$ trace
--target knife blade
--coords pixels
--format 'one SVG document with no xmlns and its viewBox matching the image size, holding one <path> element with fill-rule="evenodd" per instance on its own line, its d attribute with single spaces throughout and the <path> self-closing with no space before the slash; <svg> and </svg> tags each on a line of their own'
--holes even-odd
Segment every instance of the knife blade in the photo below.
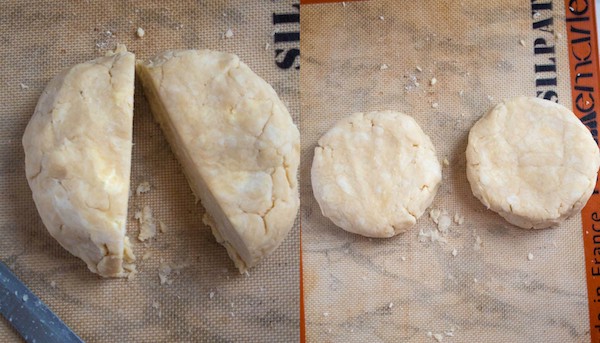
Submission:
<svg viewBox="0 0 600 343">
<path fill-rule="evenodd" d="M 5 264 L 0 261 L 0 312 L 28 343 L 59 343 L 84 342 L 68 327 L 35 295 L 15 276 Z"/>
</svg>

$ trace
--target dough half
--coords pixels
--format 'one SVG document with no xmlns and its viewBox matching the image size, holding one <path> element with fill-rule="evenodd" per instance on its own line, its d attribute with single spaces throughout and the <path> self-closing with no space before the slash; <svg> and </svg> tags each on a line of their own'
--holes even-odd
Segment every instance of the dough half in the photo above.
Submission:
<svg viewBox="0 0 600 343">
<path fill-rule="evenodd" d="M 410 229 L 416 222 L 433 200 L 441 181 L 441 168 L 431 141 L 413 118 L 405 114 L 391 111 L 356 113 L 339 121 L 331 130 L 321 137 L 316 148 L 311 173 L 313 192 L 324 216 L 328 217 L 338 226 L 347 231 L 369 237 L 390 237 Z"/>
<path fill-rule="evenodd" d="M 42 220 L 49 232 L 66 250 L 85 261 L 91 271 L 105 277 L 125 277 L 135 267 L 131 264 L 135 258 L 125 235 L 131 161 L 134 78 L 135 57 L 121 47 L 116 53 L 74 66 L 64 71 L 51 80 L 41 95 L 33 115 L 26 128 L 22 141 L 25 152 L 26 175 L 37 208 Z"/>
<path fill-rule="evenodd" d="M 187 177 L 193 191 L 206 209 L 205 223 L 210 226 L 217 241 L 226 247 L 229 255 L 241 272 L 255 265 L 265 256 L 277 248 L 293 225 L 299 205 L 297 170 L 299 163 L 299 133 L 289 113 L 271 86 L 252 71 L 233 54 L 207 50 L 187 50 L 183 51 L 167 51 L 144 63 L 138 63 L 137 68 L 154 116 L 162 128 Z"/>
<path fill-rule="evenodd" d="M 467 161 L 467 176 L 474 195 L 487 207 L 498 213 L 511 223 L 520 227 L 538 229 L 553 226 L 581 210 L 593 192 L 600 163 L 599 149 L 590 132 L 571 111 L 559 104 L 546 100 L 530 97 L 517 97 L 502 102 L 494 107 L 475 124 L 470 131 L 466 153 Z"/>
</svg>

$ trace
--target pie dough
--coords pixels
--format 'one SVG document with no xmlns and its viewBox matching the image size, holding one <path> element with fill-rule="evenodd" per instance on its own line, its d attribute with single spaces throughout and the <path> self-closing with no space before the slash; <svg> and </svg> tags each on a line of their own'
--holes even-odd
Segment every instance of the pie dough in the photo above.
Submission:
<svg viewBox="0 0 600 343">
<path fill-rule="evenodd" d="M 22 142 L 25 150 L 26 175 L 37 209 L 48 231 L 66 250 L 85 261 L 91 271 L 105 277 L 125 277 L 135 267 L 131 264 L 135 259 L 126 236 L 126 223 L 131 161 L 134 80 L 135 58 L 121 46 L 115 53 L 67 69 L 51 80 L 41 95 L 34 113 L 25 131 Z"/>
<path fill-rule="evenodd" d="M 433 201 L 441 180 L 441 168 L 432 143 L 413 118 L 405 114 L 391 111 L 356 113 L 339 121 L 335 126 L 320 139 L 316 148 L 311 172 L 313 192 L 323 214 L 344 230 L 365 236 L 381 238 L 390 237 L 410 229 Z"/>
<path fill-rule="evenodd" d="M 255 265 L 265 256 L 277 248 L 293 225 L 299 205 L 297 170 L 299 163 L 299 133 L 286 108 L 270 85 L 253 72 L 233 54 L 204 50 L 166 51 L 144 63 L 138 63 L 137 70 L 154 115 L 164 132 L 187 177 L 192 189 L 207 211 L 203 221 L 210 226 L 217 241 L 226 247 L 229 255 L 241 272 Z"/>
<path fill-rule="evenodd" d="M 498 213 L 509 222 L 520 227 L 538 229 L 553 226 L 581 210 L 593 192 L 600 163 L 599 149 L 590 132 L 570 110 L 554 102 L 531 97 L 518 97 L 504 101 L 493 108 L 476 123 L 470 131 L 466 153 L 467 161 L 467 176 L 474 195 L 488 208 Z"/>
</svg>

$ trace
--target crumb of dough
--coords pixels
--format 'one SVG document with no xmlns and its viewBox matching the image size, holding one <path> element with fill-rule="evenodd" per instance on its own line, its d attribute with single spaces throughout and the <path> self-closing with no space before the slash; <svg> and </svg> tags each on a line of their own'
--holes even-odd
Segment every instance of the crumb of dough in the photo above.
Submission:
<svg viewBox="0 0 600 343">
<path fill-rule="evenodd" d="M 265 50 L 269 50 L 270 46 L 269 42 L 268 44 L 267 42 L 265 45 Z"/>
<path fill-rule="evenodd" d="M 141 195 L 141 194 L 149 192 L 151 189 L 149 182 L 145 181 L 143 182 L 141 182 L 136 189 L 136 195 Z"/>
<path fill-rule="evenodd" d="M 155 237 L 156 233 L 156 224 L 152 214 L 152 209 L 147 205 L 143 207 L 142 211 L 137 211 L 135 214 L 135 219 L 139 220 L 140 228 L 140 232 L 138 238 L 141 242 L 151 238 Z"/>
<path fill-rule="evenodd" d="M 430 331 L 428 332 L 427 333 L 427 337 L 431 337 L 429 338 L 433 337 L 433 333 Z"/>
<path fill-rule="evenodd" d="M 526 45 L 524 40 L 522 39 L 519 41 L 520 45 L 525 46 Z"/>
<path fill-rule="evenodd" d="M 431 209 L 429 213 L 430 217 L 435 224 L 438 224 L 440 215 L 441 215 L 441 210 L 437 209 Z"/>
<path fill-rule="evenodd" d="M 416 70 L 419 72 L 422 72 L 423 71 L 422 67 L 418 66 L 416 66 Z"/>
<path fill-rule="evenodd" d="M 534 259 L 534 255 L 532 253 L 528 253 L 527 259 L 530 261 L 532 261 Z"/>
<path fill-rule="evenodd" d="M 459 225 L 462 225 L 464 222 L 464 216 L 462 216 L 457 213 L 454 216 L 454 222 Z"/>
<path fill-rule="evenodd" d="M 210 292 L 209 295 L 209 299 L 213 299 L 215 295 L 215 292 Z"/>
<path fill-rule="evenodd" d="M 329 314 L 328 312 L 324 312 L 323 315 L 324 316 L 326 317 L 330 315 Z"/>
<path fill-rule="evenodd" d="M 26 294 L 22 296 L 22 300 L 25 302 L 27 302 L 29 298 L 30 297 Z"/>
<path fill-rule="evenodd" d="M 450 165 L 449 160 L 446 158 L 444 158 L 443 161 L 443 165 L 447 167 L 448 166 Z"/>
<path fill-rule="evenodd" d="M 23 83 L 20 83 L 20 88 L 24 90 L 27 89 L 29 89 L 29 86 Z"/>
<path fill-rule="evenodd" d="M 146 260 L 152 256 L 152 252 L 150 251 L 146 251 L 142 256 L 142 260 Z"/>
<path fill-rule="evenodd" d="M 161 259 L 159 267 L 159 277 L 161 285 L 165 284 L 170 285 L 173 283 L 173 279 L 168 278 L 173 274 L 178 275 L 181 273 L 181 270 L 189 265 L 188 263 L 175 264 L 173 263 L 170 264 L 165 262 Z"/>
<path fill-rule="evenodd" d="M 382 64 L 380 67 L 380 70 L 385 70 L 389 68 L 390 67 L 386 64 Z"/>
<path fill-rule="evenodd" d="M 449 337 L 453 337 L 454 335 L 454 328 L 452 328 L 449 330 L 444 332 L 445 335 Z"/>
<path fill-rule="evenodd" d="M 55 288 L 56 286 L 56 282 L 55 281 L 51 281 L 50 285 L 51 285 L 52 288 Z"/>
<path fill-rule="evenodd" d="M 123 269 L 128 272 L 136 272 L 136 265 L 132 263 L 123 263 Z"/>
<path fill-rule="evenodd" d="M 138 270 L 134 270 L 130 272 L 129 273 L 127 276 L 127 280 L 130 281 L 134 280 L 136 277 L 138 272 L 136 271 Z"/>
<path fill-rule="evenodd" d="M 410 75 L 405 86 L 405 90 L 408 91 L 410 91 L 414 89 L 419 87 L 420 84 L 419 83 L 415 75 Z"/>
<path fill-rule="evenodd" d="M 166 233 L 168 231 L 168 227 L 163 221 L 159 220 L 158 223 L 159 221 L 159 229 L 161 233 Z"/>
<path fill-rule="evenodd" d="M 437 226 L 439 232 L 443 234 L 447 234 L 452 221 L 452 219 L 448 215 L 444 213 L 445 214 L 440 215 Z"/>
<path fill-rule="evenodd" d="M 393 302 L 390 302 L 387 307 L 390 309 L 392 309 L 394 305 Z"/>
<path fill-rule="evenodd" d="M 137 37 L 141 38 L 144 37 L 145 33 L 145 30 L 143 28 L 139 27 L 138 27 L 136 31 L 136 33 Z"/>
<path fill-rule="evenodd" d="M 434 334 L 433 337 L 437 342 L 441 342 L 443 341 L 443 337 L 442 334 L 436 333 L 438 334 Z"/>
<path fill-rule="evenodd" d="M 432 108 L 438 108 L 439 106 L 440 105 L 436 102 L 433 102 L 431 105 Z"/>
<path fill-rule="evenodd" d="M 406 257 L 402 256 L 401 259 L 402 261 L 406 261 Z"/>
<path fill-rule="evenodd" d="M 476 251 L 480 250 L 482 244 L 482 240 L 481 239 L 479 236 L 476 236 L 476 239 L 473 249 Z"/>
<path fill-rule="evenodd" d="M 234 34 L 231 28 L 228 28 L 224 35 L 225 38 L 231 38 L 235 35 Z"/>
<path fill-rule="evenodd" d="M 154 309 L 159 309 L 159 305 L 158 301 L 154 300 L 156 301 L 153 301 L 152 306 Z"/>
<path fill-rule="evenodd" d="M 437 80 L 434 76 L 430 81 L 430 85 L 433 86 L 437 83 Z"/>
<path fill-rule="evenodd" d="M 164 262 L 160 264 L 159 269 L 159 275 L 160 283 L 161 285 L 168 284 L 169 286 L 174 281 L 168 278 L 170 275 L 172 271 L 171 266 L 168 264 Z"/>
<path fill-rule="evenodd" d="M 453 257 L 456 257 L 458 253 L 457 249 L 455 247 L 452 251 L 452 253 L 451 253 Z"/>
<path fill-rule="evenodd" d="M 384 20 L 384 16 L 379 16 L 380 21 L 381 20 Z"/>
<path fill-rule="evenodd" d="M 419 242 L 425 242 L 429 239 L 432 243 L 433 242 L 447 243 L 447 239 L 439 234 L 437 230 L 432 230 L 428 229 L 427 228 L 425 232 L 422 228 L 418 234 L 418 238 Z"/>
</svg>

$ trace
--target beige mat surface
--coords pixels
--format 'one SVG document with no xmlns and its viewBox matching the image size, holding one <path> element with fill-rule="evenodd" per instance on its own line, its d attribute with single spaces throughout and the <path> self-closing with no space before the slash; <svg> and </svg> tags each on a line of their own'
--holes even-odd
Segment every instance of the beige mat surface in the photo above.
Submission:
<svg viewBox="0 0 600 343">
<path fill-rule="evenodd" d="M 185 342 L 196 341 L 219 342 L 296 342 L 299 334 L 299 224 L 295 227 L 279 249 L 246 276 L 238 273 L 223 247 L 218 244 L 202 221 L 203 207 L 197 205 L 178 164 L 158 126 L 153 120 L 138 82 L 135 93 L 133 166 L 131 178 L 132 189 L 145 180 L 152 186 L 151 192 L 130 198 L 128 234 L 131 238 L 140 272 L 134 280 L 102 279 L 88 271 L 84 263 L 68 253 L 47 233 L 36 211 L 25 177 L 21 137 L 38 99 L 47 82 L 63 68 L 100 56 L 122 42 L 142 60 L 167 49 L 184 48 L 208 48 L 235 53 L 257 73 L 272 85 L 287 105 L 295 120 L 299 122 L 298 70 L 277 68 L 276 49 L 290 49 L 298 42 L 274 42 L 273 32 L 298 30 L 297 23 L 273 24 L 273 13 L 297 13 L 292 1 L 32 1 L 4 1 L 0 6 L 0 90 L 0 155 L 0 258 L 83 339 L 89 342 Z M 156 218 L 162 220 L 170 229 L 147 245 L 137 241 L 138 227 L 133 218 L 134 212 L 145 205 L 151 206 Z M 158 271 L 161 262 L 183 267 L 169 276 L 171 284 L 160 285 Z M 18 336 L 4 319 L 0 319 L 0 342 L 20 341 Z M 145 30 L 145 36 L 140 39 L 134 33 L 139 26 Z M 225 38 L 228 29 L 234 34 Z"/>
<path fill-rule="evenodd" d="M 501 99 L 521 95 L 536 96 L 537 92 L 556 91 L 560 103 L 571 108 L 563 1 L 553 1 L 550 9 L 533 10 L 531 1 L 416 1 L 365 1 L 303 6 L 301 11 L 302 39 L 301 99 L 302 123 L 302 234 L 307 337 L 310 342 L 581 342 L 589 342 L 588 312 L 580 216 L 572 218 L 554 230 L 527 231 L 513 227 L 496 214 L 487 210 L 472 194 L 465 173 L 465 151 L 469 129 L 482 114 Z M 438 228 L 426 214 L 411 231 L 390 239 L 370 239 L 344 232 L 323 216 L 312 194 L 310 175 L 313 151 L 319 137 L 340 119 L 354 112 L 391 109 L 401 111 L 413 116 L 434 142 L 440 161 L 447 159 L 448 165 L 443 168 L 443 183 L 431 208 L 464 218 L 463 224 L 452 223 L 444 244 L 418 235 L 421 230 L 426 234 Z M 535 54 L 534 43 L 539 38 L 556 50 L 551 54 Z M 536 79 L 557 77 L 557 86 L 536 86 Z M 556 72 L 535 72 L 535 65 L 552 65 L 556 60 Z M 553 19 L 553 25 L 535 28 L 534 22 Z"/>
</svg>

